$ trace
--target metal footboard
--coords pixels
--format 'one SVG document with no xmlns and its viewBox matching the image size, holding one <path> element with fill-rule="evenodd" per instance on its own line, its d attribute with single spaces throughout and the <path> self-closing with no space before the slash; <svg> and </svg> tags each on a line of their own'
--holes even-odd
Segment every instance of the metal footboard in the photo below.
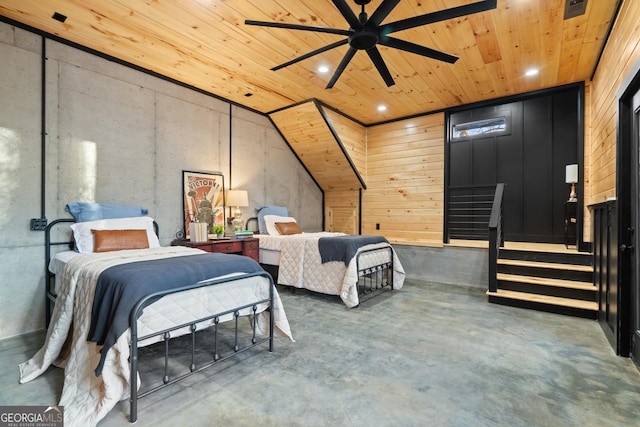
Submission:
<svg viewBox="0 0 640 427">
<path fill-rule="evenodd" d="M 220 279 L 214 279 L 181 288 L 155 293 L 147 296 L 134 307 L 129 318 L 131 335 L 130 354 L 130 423 L 137 422 L 137 400 L 227 359 L 254 347 L 267 342 L 269 343 L 269 352 L 273 351 L 274 314 L 272 309 L 274 302 L 274 293 L 275 287 L 272 277 L 266 272 L 259 272 Z M 138 336 L 138 319 L 142 313 L 143 309 L 158 298 L 167 295 L 249 278 L 259 276 L 268 279 L 270 289 L 268 298 L 258 300 L 248 304 L 194 320 L 143 336 Z M 164 344 L 164 368 L 162 384 L 138 394 L 138 359 L 139 343 L 152 337 L 162 336 Z M 191 363 L 187 372 L 172 379 L 169 374 L 169 349 L 172 332 L 189 327 L 191 338 Z M 195 352 L 197 325 L 202 322 L 213 320 L 213 325 L 208 328 L 213 328 L 214 339 L 210 361 L 196 367 Z M 233 314 L 234 328 L 235 333 L 233 351 L 221 357 L 218 351 L 218 331 L 220 318 L 229 314 Z M 250 343 L 240 348 L 238 322 L 241 311 L 248 308 L 251 312 L 251 328 L 252 334 Z M 256 337 L 257 317 L 258 305 L 269 303 L 267 310 L 271 310 L 269 318 L 269 336 L 261 339 Z"/>
<path fill-rule="evenodd" d="M 390 245 L 385 247 L 368 249 L 359 251 L 356 256 L 356 263 L 358 274 L 358 281 L 357 286 L 359 295 L 368 295 L 388 286 L 393 290 L 393 274 L 394 270 L 393 255 L 393 250 Z M 382 262 L 368 263 L 364 261 L 367 256 L 380 252 L 387 252 L 388 256 Z"/>
</svg>

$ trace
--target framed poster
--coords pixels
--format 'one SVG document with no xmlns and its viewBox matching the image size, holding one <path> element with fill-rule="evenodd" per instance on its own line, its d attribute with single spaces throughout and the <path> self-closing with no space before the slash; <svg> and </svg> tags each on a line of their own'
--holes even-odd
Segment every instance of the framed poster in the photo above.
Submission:
<svg viewBox="0 0 640 427">
<path fill-rule="evenodd" d="M 222 174 L 218 172 L 209 173 L 203 172 L 183 171 L 183 196 L 184 218 L 184 234 L 186 238 L 190 238 L 190 226 L 191 222 L 207 223 L 207 229 L 209 236 L 214 235 L 213 227 L 216 225 L 225 225 L 224 198 L 224 179 Z"/>
</svg>

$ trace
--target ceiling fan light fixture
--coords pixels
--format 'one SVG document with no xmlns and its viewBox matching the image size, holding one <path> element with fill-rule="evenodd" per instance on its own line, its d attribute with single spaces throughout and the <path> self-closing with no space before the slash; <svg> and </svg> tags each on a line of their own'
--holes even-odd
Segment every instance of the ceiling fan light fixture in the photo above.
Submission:
<svg viewBox="0 0 640 427">
<path fill-rule="evenodd" d="M 329 67 L 326 65 L 320 65 L 319 67 L 318 65 L 317 71 L 322 74 L 324 74 L 328 72 L 329 71 Z"/>
</svg>

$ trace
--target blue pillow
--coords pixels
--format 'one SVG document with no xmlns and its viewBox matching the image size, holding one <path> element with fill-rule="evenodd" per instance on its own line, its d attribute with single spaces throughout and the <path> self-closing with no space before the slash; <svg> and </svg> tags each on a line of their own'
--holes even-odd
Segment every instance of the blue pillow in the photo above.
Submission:
<svg viewBox="0 0 640 427">
<path fill-rule="evenodd" d="M 264 217 L 266 215 L 275 215 L 287 217 L 288 215 L 288 207 L 268 205 L 257 206 L 256 210 L 258 211 L 258 225 L 260 234 L 267 234 L 267 232 Z"/>
<path fill-rule="evenodd" d="M 122 218 L 146 216 L 148 213 L 148 209 L 136 206 L 131 206 L 111 204 L 107 204 L 84 202 L 79 202 L 75 203 L 66 204 L 65 210 L 71 214 L 75 218 L 76 222 L 84 222 L 105 219 Z"/>
</svg>

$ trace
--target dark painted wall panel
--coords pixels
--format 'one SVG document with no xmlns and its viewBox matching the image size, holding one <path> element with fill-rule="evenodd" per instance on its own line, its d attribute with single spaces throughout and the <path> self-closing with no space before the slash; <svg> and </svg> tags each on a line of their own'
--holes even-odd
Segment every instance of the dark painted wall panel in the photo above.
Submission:
<svg viewBox="0 0 640 427">
<path fill-rule="evenodd" d="M 564 231 L 564 204 L 568 200 L 570 192 L 570 185 L 566 184 L 565 180 L 566 165 L 575 163 L 578 157 L 577 150 L 577 145 L 572 142 L 578 140 L 578 117 L 575 102 L 571 96 L 571 92 L 563 92 L 552 95 L 553 103 L 553 138 L 554 142 L 552 159 L 553 163 L 552 169 L 553 173 L 552 183 L 553 201 L 554 210 L 553 215 L 553 231 L 554 235 L 563 235 Z M 576 191 L 579 191 L 580 186 L 576 186 Z"/>
<path fill-rule="evenodd" d="M 452 145 L 450 153 L 450 168 L 451 172 L 450 179 L 450 186 L 454 186 L 468 185 L 469 182 L 472 182 L 471 168 L 472 158 L 471 141 L 464 141 Z"/>
<path fill-rule="evenodd" d="M 578 88 L 572 88 L 495 106 L 486 106 L 453 113 L 449 116 L 450 124 L 467 122 L 507 115 L 510 119 L 511 130 L 505 135 L 450 142 L 449 171 L 450 186 L 494 184 L 500 182 L 507 184 L 504 199 L 505 235 L 507 240 L 562 243 L 564 239 L 564 205 L 571 189 L 565 182 L 565 165 L 577 163 L 578 125 Z"/>
<path fill-rule="evenodd" d="M 472 165 L 471 169 L 473 182 L 479 185 L 490 184 L 494 184 L 496 181 L 496 164 L 497 160 L 496 149 L 496 137 L 489 137 L 487 138 L 482 138 L 474 139 L 471 145 L 472 149 Z"/>
<path fill-rule="evenodd" d="M 552 202 L 551 198 L 552 162 L 551 101 L 548 97 L 524 100 L 523 111 L 524 120 L 523 125 L 523 171 L 524 219 L 523 236 L 525 240 L 538 241 L 552 234 Z"/>
<path fill-rule="evenodd" d="M 522 129 L 522 118 L 523 110 L 521 102 L 508 104 L 511 113 L 512 129 L 511 135 L 497 137 L 498 142 L 497 163 L 497 175 L 496 182 L 506 183 L 504 194 L 504 217 L 505 237 L 509 240 L 514 240 L 523 233 L 523 170 L 522 166 L 523 162 L 523 149 L 522 132 L 518 131 L 514 132 L 513 129 Z"/>
</svg>

